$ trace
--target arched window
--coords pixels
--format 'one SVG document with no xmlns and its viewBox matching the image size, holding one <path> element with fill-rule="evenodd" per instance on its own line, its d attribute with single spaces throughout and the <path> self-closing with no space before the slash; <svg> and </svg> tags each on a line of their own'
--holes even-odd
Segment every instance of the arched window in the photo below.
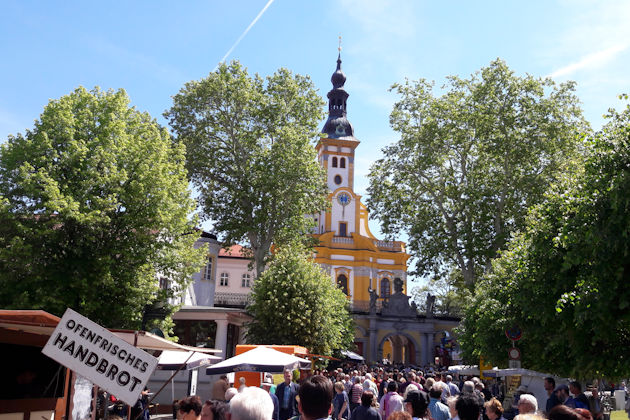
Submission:
<svg viewBox="0 0 630 420">
<path fill-rule="evenodd" d="M 347 275 L 341 274 L 337 277 L 337 285 L 343 292 L 347 297 L 348 294 L 348 280 L 346 276 Z"/>
<path fill-rule="evenodd" d="M 332 157 L 332 167 L 335 167 L 335 169 L 338 165 L 338 161 L 337 157 Z"/>
<path fill-rule="evenodd" d="M 345 168 L 346 166 L 346 160 L 343 156 L 340 160 L 340 168 Z"/>
<path fill-rule="evenodd" d="M 229 274 L 225 272 L 222 272 L 220 276 L 220 286 L 228 286 L 229 278 Z"/>
<path fill-rule="evenodd" d="M 390 281 L 389 279 L 385 277 L 386 278 L 381 279 L 381 291 L 380 296 L 383 298 L 387 298 L 391 295 Z"/>
<path fill-rule="evenodd" d="M 334 181 L 336 185 L 340 185 L 342 181 L 342 179 L 340 175 L 335 175 L 334 180 Z"/>
</svg>

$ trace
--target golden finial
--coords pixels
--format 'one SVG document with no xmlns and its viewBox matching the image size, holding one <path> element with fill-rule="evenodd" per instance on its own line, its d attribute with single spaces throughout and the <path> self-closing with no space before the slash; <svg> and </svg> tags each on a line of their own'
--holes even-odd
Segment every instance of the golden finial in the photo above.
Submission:
<svg viewBox="0 0 630 420">
<path fill-rule="evenodd" d="M 338 49 L 339 53 L 340 53 L 342 49 L 341 44 L 341 35 L 339 35 L 339 44 Z"/>
</svg>

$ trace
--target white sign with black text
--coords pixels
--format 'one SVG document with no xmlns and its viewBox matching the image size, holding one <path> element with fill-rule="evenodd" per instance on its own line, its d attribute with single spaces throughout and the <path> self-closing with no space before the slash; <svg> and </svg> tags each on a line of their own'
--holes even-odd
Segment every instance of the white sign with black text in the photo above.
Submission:
<svg viewBox="0 0 630 420">
<path fill-rule="evenodd" d="M 42 351 L 46 355 L 69 369 L 86 378 L 128 404 L 133 405 L 138 399 L 141 391 L 156 367 L 158 360 L 143 350 L 133 346 L 111 333 L 111 332 L 71 309 L 67 309 L 53 333 Z"/>
</svg>

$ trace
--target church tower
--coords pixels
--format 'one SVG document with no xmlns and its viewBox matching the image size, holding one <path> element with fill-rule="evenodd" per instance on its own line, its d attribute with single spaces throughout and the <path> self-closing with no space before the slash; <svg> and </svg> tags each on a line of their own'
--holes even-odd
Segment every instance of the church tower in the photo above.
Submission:
<svg viewBox="0 0 630 420">
<path fill-rule="evenodd" d="M 321 242 L 316 249 L 315 261 L 324 267 L 338 285 L 346 293 L 354 311 L 368 311 L 370 302 L 370 290 L 376 291 L 379 303 L 393 294 L 395 278 L 406 290 L 406 265 L 409 255 L 405 252 L 404 243 L 396 241 L 380 241 L 369 230 L 367 209 L 361 201 L 361 197 L 354 192 L 354 176 L 355 152 L 360 143 L 354 135 L 354 129 L 347 117 L 347 102 L 349 95 L 344 88 L 346 77 L 341 68 L 342 61 L 339 54 L 336 68 L 331 78 L 332 88 L 328 93 L 328 116 L 322 131 L 323 135 L 316 146 L 319 162 L 326 171 L 329 193 L 330 209 L 315 216 L 317 224 L 315 236 Z"/>
</svg>

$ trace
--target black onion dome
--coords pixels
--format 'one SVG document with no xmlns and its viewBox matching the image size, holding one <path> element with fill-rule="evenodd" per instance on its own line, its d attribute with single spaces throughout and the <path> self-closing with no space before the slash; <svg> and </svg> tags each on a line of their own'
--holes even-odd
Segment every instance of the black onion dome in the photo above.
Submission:
<svg viewBox="0 0 630 420">
<path fill-rule="evenodd" d="M 347 117 L 346 105 L 349 94 L 343 88 L 346 80 L 346 76 L 341 69 L 341 59 L 339 54 L 337 61 L 337 66 L 335 71 L 330 78 L 334 88 L 328 92 L 327 96 L 329 100 L 329 115 L 322 131 L 330 138 L 343 138 L 354 139 L 353 134 L 353 128 Z"/>
</svg>

